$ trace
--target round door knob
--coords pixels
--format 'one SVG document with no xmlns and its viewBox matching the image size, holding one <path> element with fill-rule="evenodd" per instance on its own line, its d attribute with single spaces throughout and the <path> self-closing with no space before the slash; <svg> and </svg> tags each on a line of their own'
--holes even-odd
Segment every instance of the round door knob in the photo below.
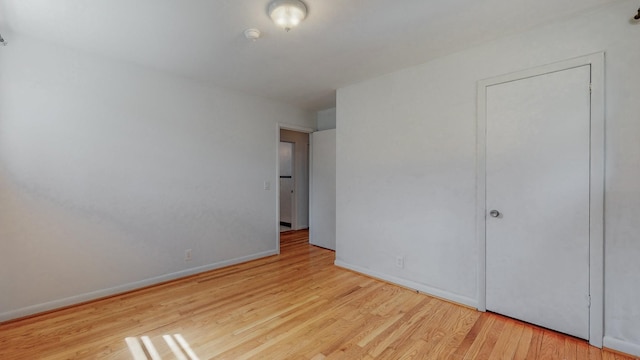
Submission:
<svg viewBox="0 0 640 360">
<path fill-rule="evenodd" d="M 497 210 L 491 210 L 489 213 L 489 214 L 491 217 L 495 217 L 496 218 L 500 216 L 500 212 Z"/>
</svg>

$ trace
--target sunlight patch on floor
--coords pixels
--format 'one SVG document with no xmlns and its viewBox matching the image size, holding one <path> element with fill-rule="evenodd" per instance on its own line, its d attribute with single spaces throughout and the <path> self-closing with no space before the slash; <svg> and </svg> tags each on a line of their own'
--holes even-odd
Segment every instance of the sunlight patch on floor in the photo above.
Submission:
<svg viewBox="0 0 640 360">
<path fill-rule="evenodd" d="M 127 337 L 125 340 L 134 360 L 163 360 L 149 336 L 143 336 L 139 339 L 136 337 Z M 181 334 L 175 334 L 173 335 L 163 335 L 162 338 L 171 351 L 178 360 L 200 360 L 188 343 Z"/>
</svg>

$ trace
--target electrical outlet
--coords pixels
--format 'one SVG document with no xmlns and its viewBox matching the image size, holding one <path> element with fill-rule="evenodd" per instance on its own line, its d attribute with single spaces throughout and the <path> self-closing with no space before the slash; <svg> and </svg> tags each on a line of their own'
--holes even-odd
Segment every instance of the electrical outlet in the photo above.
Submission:
<svg viewBox="0 0 640 360">
<path fill-rule="evenodd" d="M 191 261 L 192 259 L 192 249 L 186 249 L 184 255 L 184 260 L 187 261 Z"/>
<path fill-rule="evenodd" d="M 396 263 L 395 261 L 396 267 L 400 268 L 404 268 L 404 257 L 402 256 L 397 256 L 396 259 Z"/>
</svg>

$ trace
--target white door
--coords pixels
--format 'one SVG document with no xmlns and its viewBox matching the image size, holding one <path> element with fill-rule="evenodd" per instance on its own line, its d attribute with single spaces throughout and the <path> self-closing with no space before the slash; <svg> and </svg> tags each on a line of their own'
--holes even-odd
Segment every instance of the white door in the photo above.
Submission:
<svg viewBox="0 0 640 360">
<path fill-rule="evenodd" d="M 310 243 L 322 247 L 335 250 L 336 244 L 336 129 L 316 132 L 311 135 L 312 148 L 311 161 L 311 177 L 310 208 Z"/>
<path fill-rule="evenodd" d="M 589 225 L 590 163 L 590 95 L 591 65 L 585 65 L 569 69 L 490 86 L 486 90 L 486 309 L 584 339 L 589 339 Z"/>
<path fill-rule="evenodd" d="M 280 142 L 279 147 L 279 164 L 280 174 L 279 178 L 280 200 L 280 224 L 291 228 L 293 223 L 294 201 L 294 175 L 293 167 L 294 145 L 293 143 L 285 142 Z"/>
</svg>

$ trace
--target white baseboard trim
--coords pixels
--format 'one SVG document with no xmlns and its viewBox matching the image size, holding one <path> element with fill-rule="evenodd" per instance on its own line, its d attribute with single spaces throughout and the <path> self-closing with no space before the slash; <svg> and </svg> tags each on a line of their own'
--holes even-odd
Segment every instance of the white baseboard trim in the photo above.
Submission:
<svg viewBox="0 0 640 360">
<path fill-rule="evenodd" d="M 607 336 L 605 336 L 603 340 L 603 347 L 610 349 L 631 355 L 640 357 L 640 344 L 631 343 L 623 340 L 621 340 Z"/>
<path fill-rule="evenodd" d="M 355 265 L 349 264 L 335 259 L 334 265 L 340 267 L 367 275 L 376 278 L 409 288 L 414 289 L 429 295 L 447 300 L 456 303 L 478 309 L 478 304 L 477 300 L 463 296 L 451 293 L 447 291 L 435 288 L 409 280 L 404 279 L 390 275 L 381 273 Z"/>
<path fill-rule="evenodd" d="M 81 294 L 65 298 L 0 313 L 0 323 L 15 319 L 49 311 L 106 297 L 115 295 L 146 287 L 212 270 L 278 254 L 276 250 L 267 251 L 242 257 L 218 262 L 163 275 L 109 288 Z"/>
</svg>

